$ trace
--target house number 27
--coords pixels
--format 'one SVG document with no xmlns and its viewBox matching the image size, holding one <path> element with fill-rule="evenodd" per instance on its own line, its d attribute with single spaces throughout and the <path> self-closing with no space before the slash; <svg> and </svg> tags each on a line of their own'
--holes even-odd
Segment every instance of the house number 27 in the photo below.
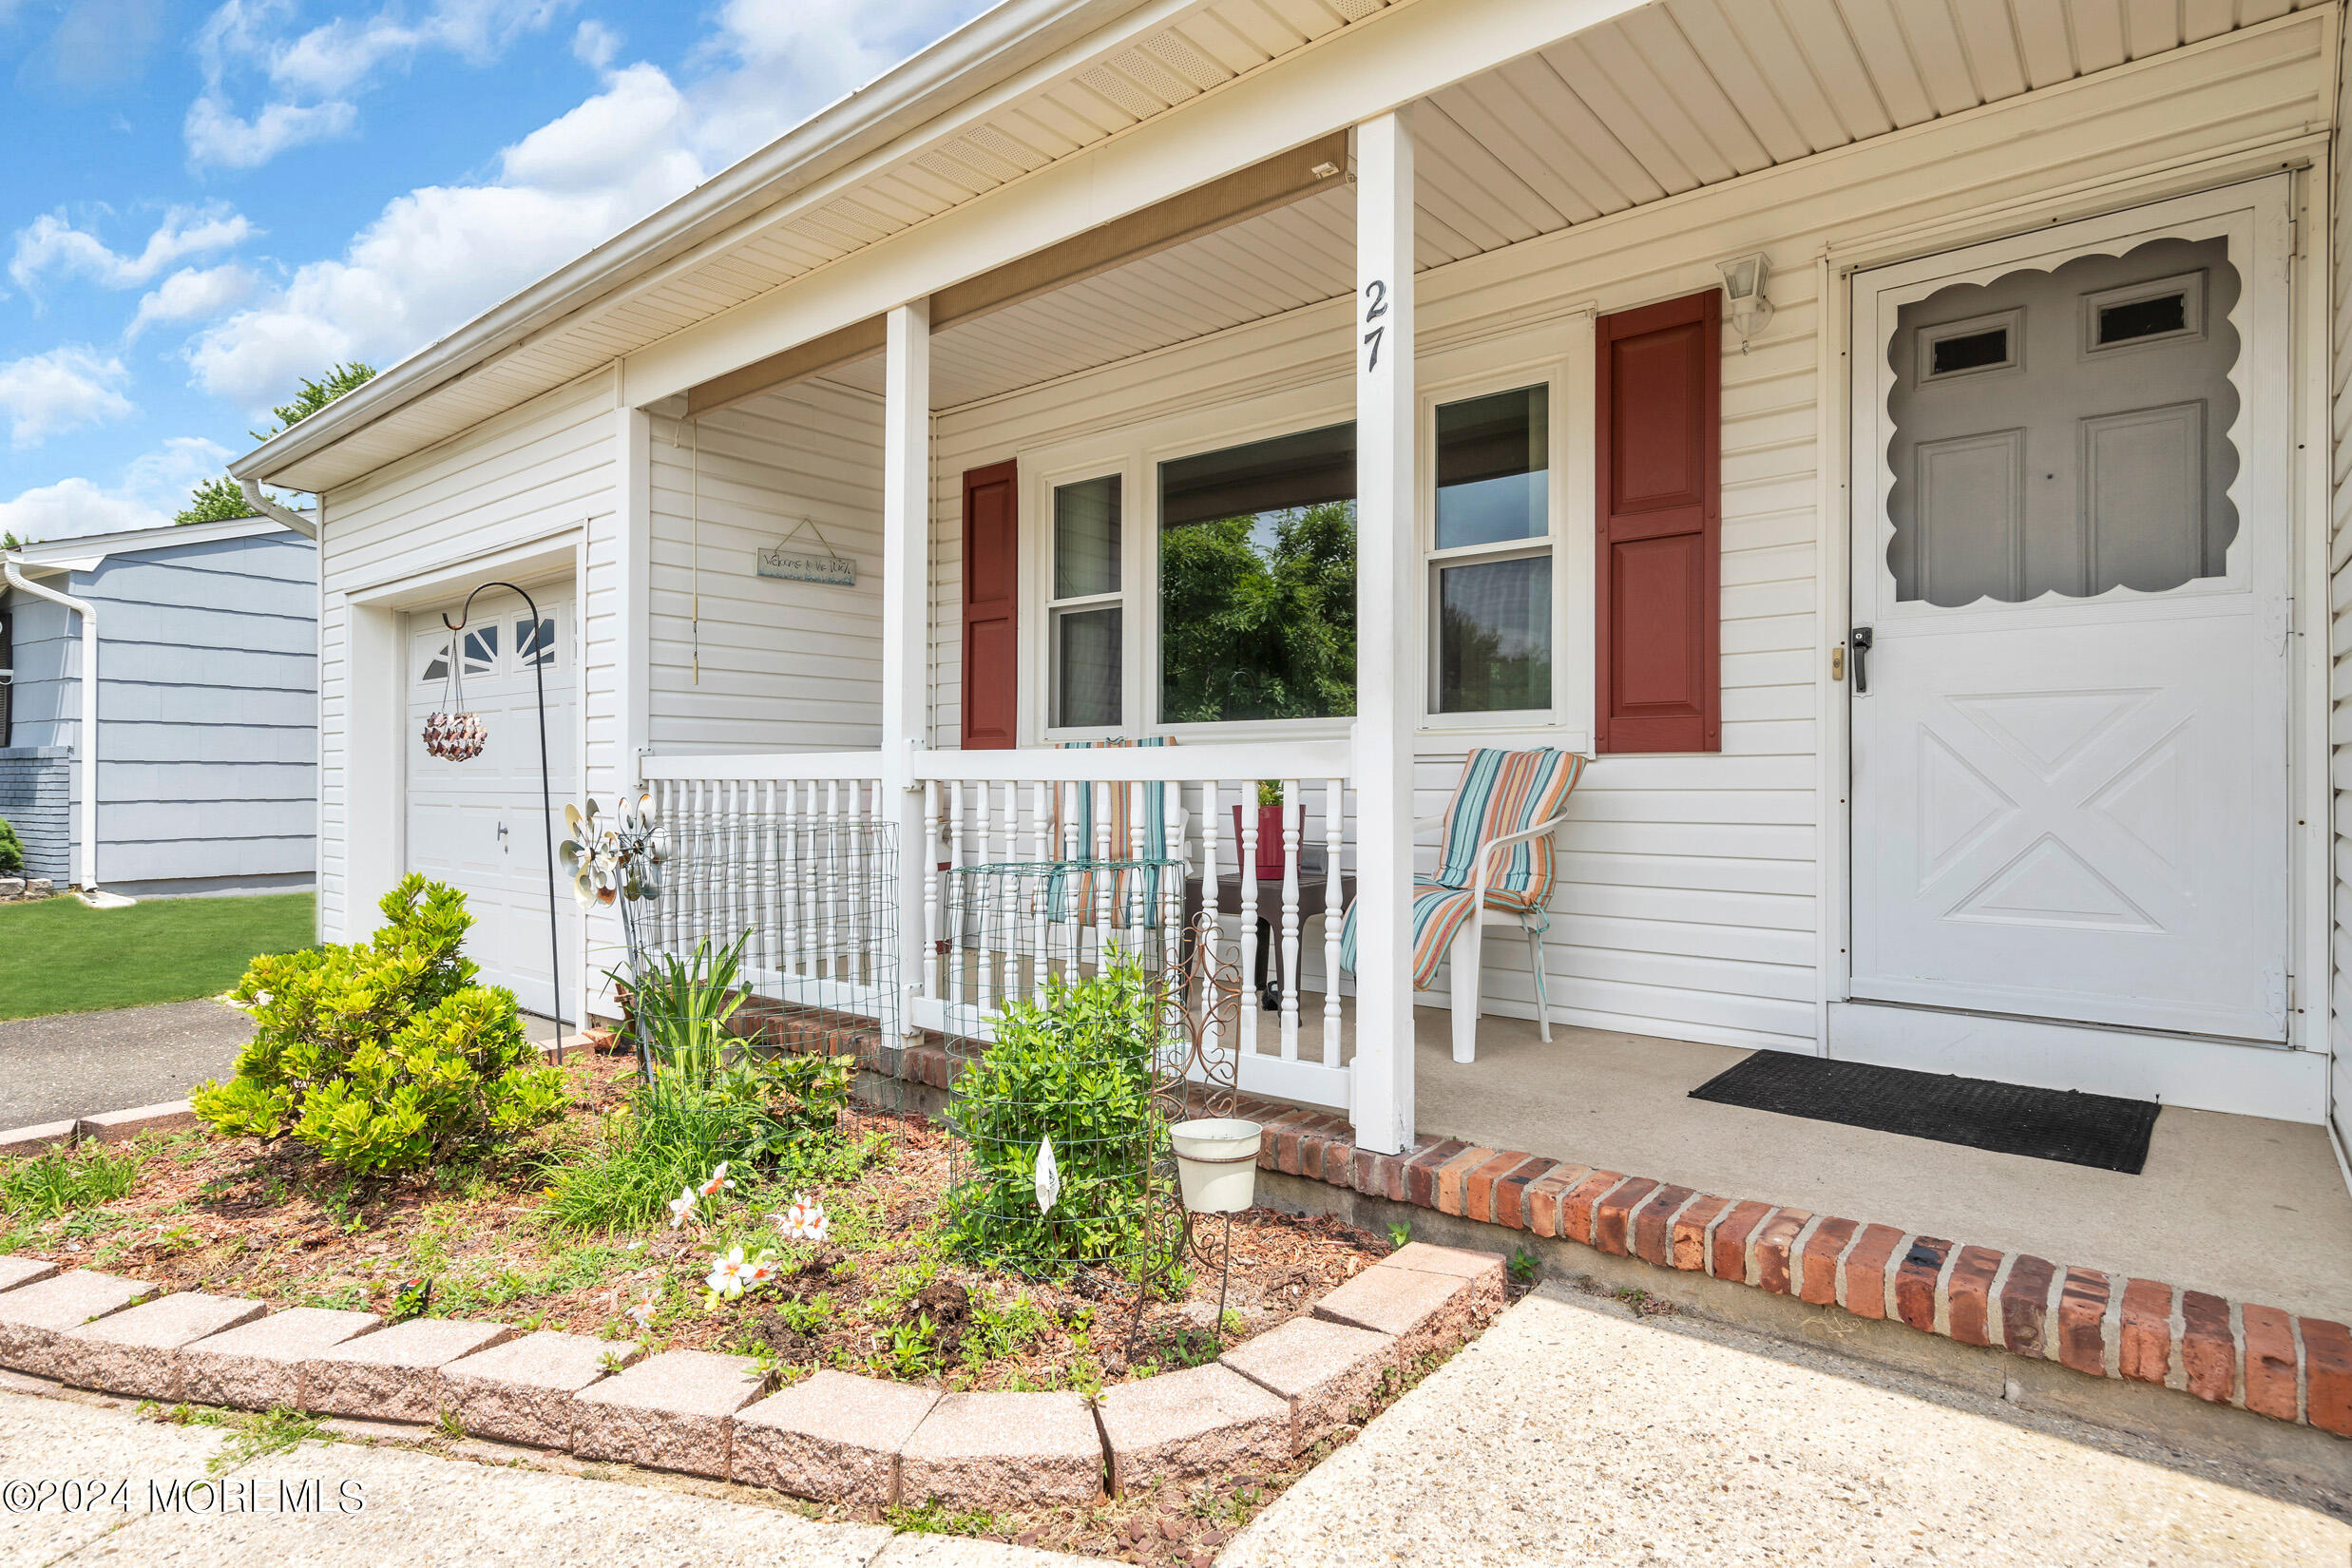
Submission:
<svg viewBox="0 0 2352 1568">
<path fill-rule="evenodd" d="M 1367 329 L 1363 335 L 1363 341 L 1367 348 L 1367 357 L 1365 368 L 1367 373 L 1376 369 L 1381 346 L 1386 330 L 1385 326 L 1376 325 L 1388 312 L 1388 286 L 1384 279 L 1374 278 L 1366 283 L 1363 293 L 1367 301 L 1363 319 Z"/>
</svg>

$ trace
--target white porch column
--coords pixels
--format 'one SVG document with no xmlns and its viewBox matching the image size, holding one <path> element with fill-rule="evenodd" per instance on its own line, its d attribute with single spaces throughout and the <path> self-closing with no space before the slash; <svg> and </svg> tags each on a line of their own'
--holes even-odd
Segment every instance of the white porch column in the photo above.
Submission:
<svg viewBox="0 0 2352 1568">
<path fill-rule="evenodd" d="M 927 663 L 928 573 L 930 361 L 928 296 L 892 308 L 887 317 L 884 500 L 882 779 L 896 832 L 900 1028 L 914 1033 L 911 1003 L 923 972 L 925 888 L 923 793 L 911 771 L 912 754 L 927 738 Z"/>
<path fill-rule="evenodd" d="M 1359 832 L 1355 1037 L 1351 1115 L 1358 1145 L 1387 1154 L 1405 1150 L 1414 1131 L 1414 1044 L 1410 900 L 1412 876 L 1413 751 L 1418 717 L 1422 639 L 1414 612 L 1418 561 L 1413 284 L 1414 145 L 1404 110 L 1357 125 L 1357 287 L 1354 327 L 1357 378 L 1358 713 L 1354 732 Z"/>
</svg>

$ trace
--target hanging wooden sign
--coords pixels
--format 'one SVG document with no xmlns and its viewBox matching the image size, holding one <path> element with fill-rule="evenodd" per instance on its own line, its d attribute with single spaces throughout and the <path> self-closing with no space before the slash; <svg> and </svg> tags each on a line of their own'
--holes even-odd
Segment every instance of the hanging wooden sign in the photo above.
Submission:
<svg viewBox="0 0 2352 1568">
<path fill-rule="evenodd" d="M 813 523 L 805 520 L 775 545 L 758 547 L 755 551 L 755 571 L 759 577 L 852 586 L 856 583 L 856 561 L 835 554 Z M 815 538 L 816 550 L 792 548 L 795 539 L 804 532 Z"/>
</svg>

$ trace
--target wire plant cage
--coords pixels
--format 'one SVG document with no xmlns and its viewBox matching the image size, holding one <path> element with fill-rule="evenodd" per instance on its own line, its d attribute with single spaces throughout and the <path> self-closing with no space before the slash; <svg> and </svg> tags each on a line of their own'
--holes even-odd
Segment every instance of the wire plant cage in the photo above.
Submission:
<svg viewBox="0 0 2352 1568">
<path fill-rule="evenodd" d="M 615 907 L 622 925 L 624 960 L 611 975 L 623 1008 L 623 1030 L 645 1089 L 668 1106 L 676 1136 L 700 1141 L 711 1164 L 813 1133 L 839 1133 L 853 1141 L 885 1129 L 904 1100 L 895 1072 L 904 1002 L 898 982 L 895 832 L 874 810 L 822 809 L 752 789 L 695 788 L 625 801 L 609 822 L 590 807 L 574 817 L 563 856 L 583 903 Z"/>
<path fill-rule="evenodd" d="M 1169 1293 L 1192 1251 L 1192 1226 L 1180 1195 L 1169 1127 L 1194 1114 L 1231 1115 L 1238 1062 L 1240 974 L 1221 954 L 1214 914 L 1188 920 L 1185 865 L 1172 857 L 1021 862 L 957 868 L 947 875 L 940 977 L 953 1073 L 947 1119 L 951 1131 L 950 1239 L 971 1259 L 1009 1272 L 1060 1279 L 1088 1296 L 1136 1293 L 1129 1352 L 1147 1303 Z"/>
</svg>

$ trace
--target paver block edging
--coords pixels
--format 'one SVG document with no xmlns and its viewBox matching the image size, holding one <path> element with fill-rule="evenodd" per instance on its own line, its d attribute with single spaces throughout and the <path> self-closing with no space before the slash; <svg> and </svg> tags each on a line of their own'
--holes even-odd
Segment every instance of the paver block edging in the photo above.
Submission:
<svg viewBox="0 0 2352 1568">
<path fill-rule="evenodd" d="M 508 1325 L 437 1318 L 413 1318 L 319 1350 L 300 1364 L 301 1407 L 315 1414 L 431 1425 L 456 1404 L 442 1376 L 443 1367 L 515 1337 Z"/>
<path fill-rule="evenodd" d="M 280 1407 L 306 1408 L 301 1368 L 309 1358 L 330 1348 L 377 1329 L 383 1320 L 372 1312 L 316 1308 L 293 1308 L 257 1318 L 184 1347 L 181 1353 L 182 1375 L 179 1398 L 189 1402 L 259 1410 Z"/>
<path fill-rule="evenodd" d="M 145 1133 L 192 1127 L 201 1124 L 189 1100 L 164 1102 L 83 1117 L 76 1120 L 77 1138 L 111 1142 L 123 1141 Z"/>
<path fill-rule="evenodd" d="M 939 1390 L 823 1369 L 736 1413 L 730 1478 L 737 1482 L 762 1485 L 818 1501 L 881 1506 L 899 1503 L 901 1461 L 906 1444 L 941 1396 Z"/>
<path fill-rule="evenodd" d="M 619 1373 L 576 1393 L 572 1452 L 579 1458 L 624 1463 L 725 1480 L 728 1476 L 735 1416 L 766 1393 L 767 1381 L 751 1357 L 697 1350 L 668 1350 L 638 1362 Z"/>
<path fill-rule="evenodd" d="M 29 1125 L 0 1131 L 0 1157 L 33 1156 L 54 1147 L 72 1147 L 78 1135 L 78 1121 L 67 1119 Z"/>
<path fill-rule="evenodd" d="M 1277 1464 L 1291 1456 L 1291 1403 L 1219 1362 L 1120 1384 L 1104 1391 L 1096 1407 L 1102 1442 L 1110 1459 L 1111 1491 L 1120 1494 L 1158 1481 L 1189 1479 L 1224 1470 Z"/>
<path fill-rule="evenodd" d="M 66 1383 L 135 1398 L 176 1402 L 183 1397 L 187 1346 L 264 1316 L 263 1303 L 200 1292 L 167 1294 L 105 1315 L 78 1328 L 57 1333 L 48 1345 L 43 1374 Z M 78 1275 L 60 1275 L 61 1284 Z"/>
<path fill-rule="evenodd" d="M 144 1301 L 157 1292 L 152 1284 L 86 1269 L 60 1272 L 0 1293 L 0 1367 L 39 1376 L 49 1376 L 52 1351 L 59 1336 L 92 1321 Z"/>
<path fill-rule="evenodd" d="M 926 1414 L 901 1450 L 901 1502 L 916 1506 L 935 1501 L 952 1508 L 1002 1511 L 1020 1506 L 1090 1502 L 1102 1491 L 1105 1463 L 1101 1433 L 1085 1398 L 1075 1392 L 952 1392 L 944 1394 Z"/>
<path fill-rule="evenodd" d="M 468 1435 L 566 1450 L 572 1446 L 578 1412 L 577 1394 L 607 1376 L 613 1367 L 624 1368 L 641 1357 L 641 1348 L 634 1341 L 611 1342 L 550 1330 L 543 1330 L 488 1347 L 441 1368 L 441 1377 L 460 1424 Z"/>
</svg>

